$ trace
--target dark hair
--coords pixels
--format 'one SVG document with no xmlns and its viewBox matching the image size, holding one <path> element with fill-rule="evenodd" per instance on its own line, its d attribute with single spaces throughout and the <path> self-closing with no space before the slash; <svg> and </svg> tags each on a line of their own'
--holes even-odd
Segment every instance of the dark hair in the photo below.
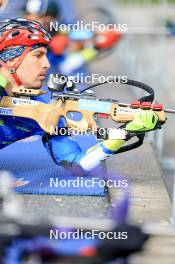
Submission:
<svg viewBox="0 0 175 264">
<path fill-rule="evenodd" d="M 56 2 L 52 0 L 50 0 L 48 3 L 47 12 L 46 10 L 46 15 L 49 15 L 55 18 L 59 16 L 60 14 L 60 10 L 58 6 L 58 4 L 56 4 Z"/>
</svg>

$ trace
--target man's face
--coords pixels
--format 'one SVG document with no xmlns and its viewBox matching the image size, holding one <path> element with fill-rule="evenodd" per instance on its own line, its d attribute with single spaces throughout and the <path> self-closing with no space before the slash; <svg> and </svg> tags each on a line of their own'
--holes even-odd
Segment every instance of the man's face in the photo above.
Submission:
<svg viewBox="0 0 175 264">
<path fill-rule="evenodd" d="M 42 47 L 35 49 L 27 54 L 26 56 L 20 65 L 17 70 L 17 74 L 19 77 L 24 87 L 29 88 L 41 88 L 43 82 L 46 76 L 47 72 L 50 67 L 50 65 L 46 55 L 47 54 L 47 50 L 45 47 Z"/>
</svg>

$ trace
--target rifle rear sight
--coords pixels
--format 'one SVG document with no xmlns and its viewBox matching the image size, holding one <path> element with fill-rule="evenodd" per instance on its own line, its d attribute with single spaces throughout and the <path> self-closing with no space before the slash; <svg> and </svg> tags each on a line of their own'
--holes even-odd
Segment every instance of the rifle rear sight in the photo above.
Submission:
<svg viewBox="0 0 175 264">
<path fill-rule="evenodd" d="M 69 99 L 73 100 L 86 99 L 96 99 L 96 98 L 92 90 L 88 90 L 86 91 L 82 93 L 81 93 L 78 91 L 69 92 L 65 92 L 58 94 L 60 93 L 52 93 L 52 97 L 56 99 L 60 99 L 64 101 L 65 100 Z"/>
<path fill-rule="evenodd" d="M 49 91 L 51 91 L 52 95 L 52 97 L 57 98 L 64 100 L 69 99 L 73 99 L 77 100 L 81 97 L 82 98 L 90 99 L 95 98 L 94 93 L 91 89 L 87 90 L 81 93 L 81 91 L 77 88 L 76 88 L 74 83 L 70 76 L 68 77 L 63 75 L 55 74 L 57 75 L 50 74 L 49 77 L 48 84 L 47 82 Z"/>
<path fill-rule="evenodd" d="M 49 91 L 54 92 L 62 92 L 69 91 L 67 92 L 73 91 L 78 89 L 75 89 L 75 86 L 72 78 L 70 77 L 58 74 L 50 74 L 49 76 L 48 83 L 47 83 Z"/>
</svg>

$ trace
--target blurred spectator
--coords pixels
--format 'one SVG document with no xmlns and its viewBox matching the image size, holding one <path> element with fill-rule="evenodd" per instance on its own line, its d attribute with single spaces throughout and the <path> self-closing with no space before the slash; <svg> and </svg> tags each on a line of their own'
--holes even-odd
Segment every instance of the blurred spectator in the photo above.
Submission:
<svg viewBox="0 0 175 264">
<path fill-rule="evenodd" d="M 62 38 L 57 39 L 58 34 L 59 33 L 54 31 L 50 32 L 50 22 L 59 21 L 60 23 L 61 15 L 61 10 L 59 6 L 59 1 L 57 0 L 27 0 L 23 12 L 23 16 L 29 19 L 35 20 L 39 22 L 49 31 L 52 36 L 53 43 L 51 40 L 51 44 L 48 50 L 48 58 L 51 66 L 49 70 L 47 76 L 51 73 L 58 73 L 59 71 L 59 63 L 64 59 L 62 56 L 63 50 L 64 52 L 64 47 L 60 49 L 61 46 L 65 46 L 65 40 L 67 44 L 67 37 L 65 37 L 65 39 L 60 39 Z M 56 50 L 55 54 L 52 50 Z"/>
<path fill-rule="evenodd" d="M 61 19 L 60 18 L 60 9 L 58 5 L 58 1 L 52 0 L 27 0 L 25 8 L 25 16 L 26 18 L 36 20 L 40 22 L 43 26 L 49 30 L 49 26 L 50 22 Z"/>
</svg>

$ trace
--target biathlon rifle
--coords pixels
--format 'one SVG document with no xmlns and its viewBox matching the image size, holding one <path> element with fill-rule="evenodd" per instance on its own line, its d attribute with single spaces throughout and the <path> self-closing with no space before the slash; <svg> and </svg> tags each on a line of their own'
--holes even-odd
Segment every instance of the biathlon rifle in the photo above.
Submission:
<svg viewBox="0 0 175 264">
<path fill-rule="evenodd" d="M 148 94 L 129 104 L 119 102 L 113 99 L 96 99 L 92 91 L 94 87 L 110 82 L 97 83 L 85 88 L 81 91 L 75 87 L 73 80 L 66 77 L 64 83 L 62 76 L 50 74 L 48 85 L 48 89 L 51 91 L 53 100 L 48 104 L 31 99 L 32 95 L 42 94 L 42 91 L 37 91 L 33 89 L 25 89 L 21 87 L 13 89 L 14 97 L 8 96 L 3 96 L 0 105 L 0 115 L 11 115 L 13 116 L 34 119 L 45 132 L 52 135 L 57 133 L 57 127 L 60 117 L 64 117 L 66 123 L 66 127 L 76 131 L 78 130 L 82 133 L 97 127 L 96 121 L 100 118 L 110 118 L 115 122 L 124 124 L 120 127 L 120 131 L 123 130 L 124 126 L 127 122 L 132 121 L 136 112 L 145 111 L 153 111 L 157 114 L 159 121 L 156 128 L 160 128 L 166 121 L 166 113 L 175 113 L 175 110 L 167 109 L 160 104 L 153 104 L 154 96 L 154 90 L 147 85 L 140 82 L 128 79 L 123 81 L 117 77 L 109 81 L 137 87 L 147 92 Z M 143 142 L 145 132 L 132 132 L 126 131 L 122 138 L 117 138 L 127 140 L 134 136 L 138 137 L 138 141 L 128 146 L 123 147 L 122 151 L 132 149 L 141 145 Z M 105 135 L 105 139 L 109 138 L 109 134 Z M 25 99 L 27 95 L 29 99 Z"/>
</svg>

